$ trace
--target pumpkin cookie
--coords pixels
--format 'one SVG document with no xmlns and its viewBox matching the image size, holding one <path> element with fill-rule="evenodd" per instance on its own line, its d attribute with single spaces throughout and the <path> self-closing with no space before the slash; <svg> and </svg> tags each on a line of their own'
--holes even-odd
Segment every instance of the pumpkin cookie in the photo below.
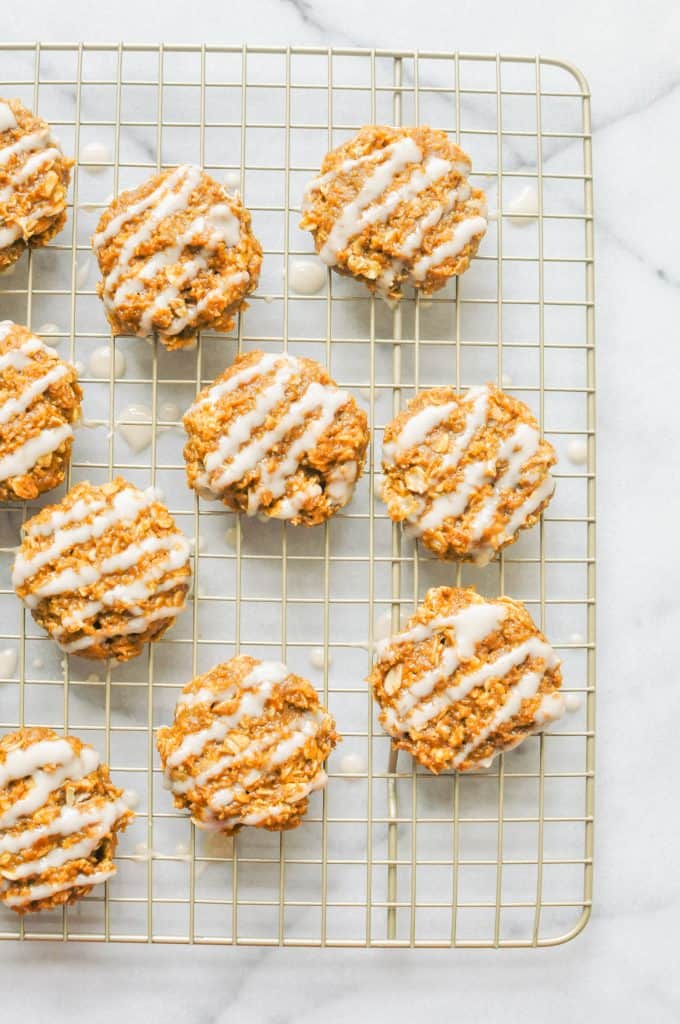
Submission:
<svg viewBox="0 0 680 1024">
<path fill-rule="evenodd" d="M 0 901 L 20 914 L 51 909 L 76 902 L 91 891 L 92 887 L 112 878 L 116 870 L 113 860 L 119 831 L 124 830 L 133 818 L 123 791 L 111 783 L 107 766 L 101 763 L 95 750 L 74 737 L 60 737 L 49 728 L 24 728 L 0 738 Z"/>
<path fill-rule="evenodd" d="M 64 155 L 48 124 L 25 108 L 18 99 L 0 99 L 0 271 L 17 261 L 26 248 L 43 246 L 62 229 L 66 220 L 66 197 L 74 161 Z"/>
<path fill-rule="evenodd" d="M 200 329 L 227 331 L 233 327 L 235 314 L 246 306 L 245 297 L 256 289 L 263 251 L 251 232 L 251 218 L 237 195 L 231 194 L 201 169 L 192 165 L 183 165 L 154 176 L 136 188 L 120 194 L 104 212 L 91 242 L 103 276 L 97 287 L 114 334 L 130 334 L 142 337 L 157 337 L 169 349 L 191 347 Z"/>
<path fill-rule="evenodd" d="M 550 443 L 541 438 L 538 424 L 526 405 L 492 385 L 472 388 L 462 396 L 446 386 L 420 392 L 384 431 L 382 496 L 392 520 L 405 523 L 410 534 L 421 538 L 424 545 L 442 559 L 468 559 L 484 566 L 499 550 L 515 541 L 519 531 L 535 524 L 550 500 L 556 485 L 550 471 L 557 458 Z"/>
<path fill-rule="evenodd" d="M 22 526 L 22 542 L 13 567 L 12 581 L 17 593 L 40 626 L 45 629 L 64 651 L 89 658 L 125 661 L 141 653 L 145 643 L 161 638 L 184 608 L 191 574 L 189 544 L 153 488 L 142 491 L 120 478 L 100 487 L 83 481 L 72 488 L 58 505 L 48 506 Z"/>
<path fill-rule="evenodd" d="M 72 425 L 79 419 L 82 394 L 74 367 L 60 359 L 58 353 L 25 328 L 10 321 L 2 321 L 0 325 L 0 501 L 31 500 L 62 483 L 70 460 L 73 434 Z"/>
<path fill-rule="evenodd" d="M 485 195 L 469 185 L 470 158 L 441 131 L 424 126 L 408 128 L 366 125 L 354 138 L 326 155 L 321 168 L 321 174 L 310 183 L 304 197 L 301 227 L 310 230 L 321 259 L 336 270 L 362 280 L 369 289 L 393 301 L 401 298 L 405 283 L 428 295 L 438 290 L 453 276 L 466 271 L 487 228 Z"/>
<path fill-rule="evenodd" d="M 378 644 L 377 659 L 368 681 L 381 710 L 379 720 L 397 748 L 406 750 L 434 774 L 451 767 L 463 772 L 489 766 L 496 754 L 508 750 L 563 714 L 566 704 L 559 690 L 561 683 L 560 662 L 522 604 L 503 596 L 489 602 L 472 590 L 443 587 L 430 589 L 415 614 L 408 620 L 405 630 Z"/>
<path fill-rule="evenodd" d="M 183 418 L 189 438 L 184 450 L 189 485 L 205 498 L 222 500 L 229 508 L 309 526 L 325 521 L 349 501 L 362 470 L 369 436 L 366 416 L 350 394 L 340 389 L 321 366 L 312 359 L 254 351 L 241 356 L 211 386 L 203 390 Z"/>
<path fill-rule="evenodd" d="M 176 807 L 189 810 L 194 824 L 203 829 L 233 833 L 246 824 L 276 831 L 298 827 L 307 810 L 309 794 L 325 786 L 327 777 L 322 765 L 339 739 L 332 716 L 320 704 L 313 686 L 278 662 L 261 662 L 249 656 L 238 656 L 191 681 L 180 694 L 172 726 L 159 728 L 157 742 L 168 788 L 172 791 Z"/>
</svg>

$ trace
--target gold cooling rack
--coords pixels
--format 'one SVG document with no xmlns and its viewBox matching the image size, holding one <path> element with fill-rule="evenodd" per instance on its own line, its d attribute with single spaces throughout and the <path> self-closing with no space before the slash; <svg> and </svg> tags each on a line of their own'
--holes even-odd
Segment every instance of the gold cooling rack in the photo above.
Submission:
<svg viewBox="0 0 680 1024">
<path fill-rule="evenodd" d="M 0 95 L 20 98 L 52 123 L 67 153 L 77 154 L 68 224 L 55 240 L 0 278 L 0 316 L 28 324 L 81 366 L 86 423 L 77 433 L 69 483 L 86 478 L 99 483 L 117 472 L 140 484 L 157 483 L 186 534 L 195 539 L 192 604 L 168 635 L 131 664 L 110 668 L 61 655 L 24 613 L 10 587 L 10 567 L 21 521 L 36 508 L 17 506 L 0 513 L 1 730 L 34 723 L 69 731 L 92 743 L 111 764 L 114 779 L 139 793 L 138 818 L 120 842 L 117 877 L 70 910 L 18 920 L 9 910 L 0 914 L 0 938 L 316 946 L 546 946 L 566 941 L 583 929 L 591 908 L 593 837 L 595 561 L 593 224 L 589 93 L 581 73 L 560 60 L 453 53 L 277 47 L 20 44 L 0 48 Z M 431 585 L 456 582 L 522 599 L 561 653 L 566 690 L 580 697 L 580 709 L 479 774 L 430 776 L 404 756 L 392 759 L 364 681 L 375 639 L 400 623 Z M 490 210 L 498 210 L 471 270 L 432 299 L 406 300 L 394 312 L 350 281 L 331 275 L 320 294 L 298 295 L 289 286 L 291 265 L 312 247 L 297 225 L 301 193 L 326 152 L 365 123 L 419 122 L 446 129 L 472 156 L 475 183 L 488 190 Z M 308 355 L 322 361 L 370 412 L 374 434 L 371 462 L 350 506 L 324 528 L 310 530 L 236 519 L 217 506 L 195 501 L 184 483 L 180 416 L 198 388 L 222 371 L 238 350 L 256 346 Z M 542 522 L 486 569 L 442 564 L 429 557 L 390 523 L 376 493 L 382 427 L 417 389 L 446 382 L 462 387 L 495 379 L 532 406 L 559 455 L 557 494 Z M 240 651 L 280 659 L 317 683 L 345 738 L 330 760 L 328 789 L 315 797 L 304 825 L 285 835 L 246 829 L 233 842 L 195 833 L 161 787 L 153 730 L 168 720 L 179 688 L 189 677 Z M 98 298 L 89 238 L 109 196 L 167 165 L 195 161 L 243 193 L 265 252 L 261 283 L 233 337 L 204 334 L 195 351 L 170 353 L 130 337 L 111 340 Z M 102 380 L 94 350 L 113 344 L 119 375 Z"/>
</svg>

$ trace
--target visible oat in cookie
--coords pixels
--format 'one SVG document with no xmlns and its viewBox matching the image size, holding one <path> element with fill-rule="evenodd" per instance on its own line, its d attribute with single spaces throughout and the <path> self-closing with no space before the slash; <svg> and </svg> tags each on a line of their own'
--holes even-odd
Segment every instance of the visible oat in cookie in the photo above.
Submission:
<svg viewBox="0 0 680 1024">
<path fill-rule="evenodd" d="M 114 334 L 131 334 L 142 337 L 158 337 L 168 350 L 193 346 L 197 332 L 206 328 L 222 332 L 232 329 L 235 315 L 246 306 L 245 299 L 257 286 L 263 250 L 251 232 L 251 217 L 239 199 L 195 165 L 183 165 L 154 176 L 136 188 L 120 194 L 103 214 L 91 242 L 103 276 L 97 287 Z"/>
<path fill-rule="evenodd" d="M 0 272 L 17 261 L 26 248 L 43 246 L 62 229 L 66 220 L 66 202 L 73 161 L 64 155 L 48 124 L 25 108 L 18 99 L 0 99 Z"/>
<path fill-rule="evenodd" d="M 3 320 L 0 324 L 0 501 L 31 500 L 59 485 L 64 479 L 70 458 L 73 438 L 73 424 L 79 419 L 82 394 L 74 367 L 60 359 L 58 353 L 25 327 Z"/>
<path fill-rule="evenodd" d="M 442 132 L 425 126 L 408 128 L 366 125 L 354 138 L 327 154 L 321 166 L 321 174 L 310 183 L 305 194 L 301 227 L 312 231 L 317 252 L 326 263 L 340 273 L 349 274 L 363 281 L 369 289 L 391 300 L 400 299 L 406 283 L 427 295 L 443 287 L 451 277 L 466 271 L 486 230 L 486 201 L 483 191 L 469 187 L 468 178 L 472 168 L 469 157 Z"/>
<path fill-rule="evenodd" d="M 189 485 L 203 497 L 222 500 L 228 507 L 252 515 L 259 514 L 307 526 L 320 524 L 349 502 L 363 467 L 368 439 L 367 417 L 350 394 L 340 389 L 319 364 L 307 358 L 253 351 L 242 356 L 210 386 L 202 391 L 183 418 L 188 440 L 184 450 Z"/>
<path fill-rule="evenodd" d="M 381 710 L 380 720 L 396 748 L 406 750 L 434 774 L 451 767 L 463 772 L 487 767 L 498 752 L 507 751 L 563 714 L 566 704 L 560 692 L 561 676 L 559 659 L 522 604 L 505 597 L 487 601 L 471 589 L 431 588 L 403 631 L 378 644 L 376 662 L 368 679 Z"/>
<path fill-rule="evenodd" d="M 332 716 L 323 708 L 311 683 L 287 670 L 286 665 L 239 656 L 190 681 L 179 696 L 172 725 L 158 730 L 157 743 L 167 783 L 177 808 L 188 809 L 195 825 L 203 829 L 221 831 L 230 834 L 247 825 L 278 831 L 298 827 L 308 808 L 310 793 L 325 786 L 327 777 L 322 765 L 339 739 Z"/>
<path fill-rule="evenodd" d="M 66 652 L 94 659 L 115 659 L 123 662 L 141 653 L 146 642 L 160 639 L 184 608 L 191 575 L 189 545 L 153 487 L 143 491 L 119 478 L 99 487 L 83 481 L 72 488 L 58 505 L 48 506 L 22 526 L 22 543 L 14 563 L 12 581 L 16 591 L 35 619 Z"/>
<path fill-rule="evenodd" d="M 534 416 L 524 404 L 492 385 L 472 388 L 462 395 L 445 386 L 420 392 L 384 430 L 382 496 L 392 520 L 402 523 L 441 559 L 470 559 L 484 565 L 501 549 L 515 541 L 519 531 L 534 525 L 549 502 L 556 485 L 550 471 L 556 460 L 554 449 L 542 436 Z"/>
<path fill-rule="evenodd" d="M 117 843 L 117 833 L 125 829 L 133 817 L 124 793 L 111 782 L 107 766 L 101 763 L 95 750 L 74 737 L 62 737 L 48 728 L 24 728 L 0 738 L 0 901 L 20 914 L 53 909 L 75 902 L 90 893 L 92 887 L 110 879 L 117 872 L 113 860 Z"/>
</svg>

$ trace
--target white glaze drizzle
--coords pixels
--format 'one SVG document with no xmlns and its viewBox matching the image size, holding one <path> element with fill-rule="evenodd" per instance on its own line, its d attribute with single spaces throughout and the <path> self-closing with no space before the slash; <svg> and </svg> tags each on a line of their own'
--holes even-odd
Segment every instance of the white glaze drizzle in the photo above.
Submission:
<svg viewBox="0 0 680 1024">
<path fill-rule="evenodd" d="M 155 560 L 130 582 L 112 582 L 99 600 L 85 600 L 51 632 L 66 653 L 76 653 L 112 636 L 123 636 L 144 633 L 151 623 L 160 619 L 172 619 L 183 610 L 185 602 L 162 604 L 147 612 L 138 606 L 147 599 L 174 590 L 179 582 L 173 574 L 189 562 L 190 544 L 179 531 L 162 536 L 151 535 L 99 561 L 85 561 L 76 568 L 69 567 L 48 577 L 23 598 L 29 608 L 34 608 L 45 598 L 93 586 L 109 575 L 114 580 L 119 575 L 128 572 L 145 559 L 162 553 L 163 557 Z M 12 576 L 15 587 L 20 586 L 67 551 L 86 545 L 120 523 L 136 520 L 140 512 L 158 499 L 158 493 L 153 487 L 141 492 L 132 487 L 126 487 L 114 495 L 111 502 L 78 500 L 69 510 L 54 509 L 46 523 L 28 525 L 27 534 L 53 538 L 52 542 L 29 558 L 19 553 L 16 558 Z M 66 641 L 61 639 L 73 631 L 86 628 L 88 622 L 103 609 L 115 607 L 131 615 L 124 623 L 102 627 L 74 640 Z M 89 523 L 82 521 L 91 516 Z"/>
<path fill-rule="evenodd" d="M 266 452 L 262 442 L 267 435 L 252 443 L 252 433 L 265 422 L 272 411 L 285 400 L 286 386 L 297 370 L 296 364 L 289 360 L 281 360 L 270 383 L 257 394 L 253 408 L 240 416 L 230 424 L 228 431 L 220 437 L 217 446 L 205 456 L 206 479 L 201 482 L 210 487 L 209 476 L 219 469 L 218 477 L 215 482 L 216 487 L 223 487 L 241 478 L 248 468 L 253 468 Z M 227 460 L 232 460 L 225 466 Z"/>
<path fill-rule="evenodd" d="M 23 414 L 35 400 L 53 384 L 64 377 L 70 370 L 65 364 L 60 363 L 49 370 L 41 376 L 35 379 L 22 391 L 18 397 L 12 397 L 0 402 L 0 424 L 4 424 L 14 417 Z"/>
<path fill-rule="evenodd" d="M 289 675 L 286 666 L 280 663 L 262 662 L 250 671 L 239 686 L 232 684 L 222 691 L 215 692 L 205 685 L 193 692 L 180 694 L 178 709 L 207 705 L 212 706 L 240 697 L 238 706 L 231 714 L 221 716 L 209 726 L 185 736 L 181 744 L 167 758 L 165 764 L 166 785 L 177 794 L 187 794 L 217 779 L 217 786 L 211 793 L 201 817 L 192 819 L 198 827 L 207 829 L 232 828 L 238 824 L 253 825 L 282 814 L 289 809 L 290 804 L 301 800 L 314 790 L 326 784 L 326 774 L 320 768 L 308 782 L 300 783 L 292 795 L 286 794 L 286 804 L 270 804 L 262 810 L 245 814 L 229 814 L 233 802 L 258 784 L 271 770 L 288 761 L 314 736 L 327 718 L 327 713 L 322 709 L 306 712 L 285 724 L 285 736 L 281 730 L 264 732 L 237 753 L 223 756 L 201 769 L 201 762 L 209 747 L 215 742 L 219 743 L 247 716 L 256 718 L 261 715 L 275 685 L 282 682 Z M 221 786 L 218 779 L 228 770 L 239 766 L 245 769 L 250 758 L 263 752 L 266 756 L 258 768 L 246 771 L 239 780 Z M 190 756 L 195 758 L 187 778 L 176 778 L 173 769 L 184 765 Z M 238 802 L 235 811 L 240 811 Z"/>
<path fill-rule="evenodd" d="M 514 489 L 519 481 L 524 463 L 537 451 L 540 440 L 538 431 L 529 424 L 520 423 L 511 435 L 501 441 L 496 456 L 496 462 L 507 462 L 506 470 L 494 481 L 492 494 L 486 498 L 483 504 L 470 523 L 471 534 L 474 539 L 479 539 L 493 522 L 503 491 Z"/>
<path fill-rule="evenodd" d="M 282 499 L 274 512 L 276 518 L 289 519 L 297 515 L 304 504 L 322 492 L 317 481 L 311 480 L 294 494 L 284 497 L 289 478 L 295 473 L 306 453 L 312 450 L 339 410 L 348 400 L 347 392 L 312 380 L 298 399 L 290 404 L 280 416 L 275 426 L 258 437 L 252 435 L 286 399 L 286 386 L 293 376 L 301 371 L 301 364 L 294 357 L 265 355 L 256 364 L 238 372 L 228 379 L 212 387 L 206 396 L 191 407 L 189 414 L 199 407 L 219 401 L 224 395 L 266 373 L 275 371 L 271 380 L 257 393 L 253 407 L 233 421 L 204 460 L 205 469 L 198 480 L 203 491 L 218 498 L 223 490 L 259 466 L 260 476 L 257 485 L 249 495 L 248 514 L 258 513 L 264 494 L 270 494 L 273 500 Z M 351 495 L 358 468 L 353 461 L 350 469 L 340 468 L 331 479 L 328 491 L 331 501 L 344 505 Z M 304 424 L 306 428 L 289 446 L 282 458 L 270 470 L 265 463 L 268 453 L 292 431 Z"/>
<path fill-rule="evenodd" d="M 198 773 L 184 780 L 175 780 L 166 774 L 171 790 L 176 793 L 186 793 L 203 786 L 210 781 L 217 778 L 230 768 L 240 765 L 255 755 L 269 751 L 262 770 L 248 774 L 249 785 L 253 784 L 265 774 L 268 769 L 286 761 L 316 733 L 324 717 L 318 711 L 294 719 L 286 724 L 286 729 L 290 731 L 290 735 L 282 739 L 280 730 L 265 733 L 256 740 L 251 741 L 248 746 L 235 755 L 228 755 L 217 760 Z M 232 801 L 216 794 L 225 793 L 225 789 L 220 789 L 211 797 L 211 801 L 216 798 L 219 805 L 224 806 Z"/>
<path fill-rule="evenodd" d="M 13 171 L 8 173 L 8 183 L 0 191 L 0 203 L 7 203 L 12 197 L 18 187 L 35 178 L 39 178 L 43 170 L 62 154 L 56 145 L 49 128 L 43 128 L 22 136 L 14 142 L 5 146 L 0 145 L 0 168 L 19 158 Z M 34 225 L 43 218 L 51 216 L 58 212 L 59 206 L 47 199 L 31 206 L 27 214 L 23 216 L 14 216 L 6 215 L 6 222 L 0 229 L 0 248 L 7 247 L 22 236 L 26 239 L 30 238 L 34 230 Z M 10 128 L 17 128 L 18 124 L 10 107 L 3 103 L 0 107 L 0 134 Z M 26 159 L 21 159 L 27 154 L 32 154 Z"/>
<path fill-rule="evenodd" d="M 537 452 L 541 438 L 535 427 L 521 422 L 509 437 L 502 439 L 491 461 L 474 461 L 466 464 L 456 489 L 436 496 L 429 504 L 420 499 L 417 509 L 407 516 L 411 533 L 417 536 L 429 530 L 436 529 L 449 517 L 456 518 L 463 515 L 472 496 L 490 480 L 494 481 L 492 492 L 483 499 L 470 524 L 472 541 L 479 542 L 485 531 L 494 523 L 502 496 L 512 492 L 522 480 L 526 463 Z M 448 418 L 455 408 L 455 402 L 426 407 L 409 418 L 393 441 L 384 445 L 384 468 L 388 469 L 399 456 L 411 448 L 427 442 L 430 433 Z M 440 457 L 439 472 L 449 474 L 457 467 L 478 431 L 486 425 L 489 409 L 489 388 L 475 386 L 467 392 L 461 404 L 468 407 L 462 431 L 455 437 L 447 452 Z M 549 472 L 508 518 L 504 528 L 503 537 L 512 535 L 554 490 L 555 482 Z M 480 560 L 493 554 L 493 547 L 476 542 L 474 548 Z M 497 464 L 507 462 L 506 470 L 495 479 Z"/>
<path fill-rule="evenodd" d="M 19 553 L 15 560 L 12 577 L 15 588 L 23 584 L 26 580 L 72 547 L 81 545 L 100 537 L 111 527 L 121 522 L 134 521 L 142 510 L 156 501 L 156 489 L 150 488 L 143 492 L 129 486 L 115 493 L 112 500 L 100 513 L 95 515 L 90 522 L 65 530 L 63 526 L 63 519 L 52 512 L 45 526 L 52 523 L 52 528 L 47 536 L 52 535 L 54 539 L 51 544 L 37 552 L 29 559 Z"/>
<path fill-rule="evenodd" d="M 221 242 L 230 248 L 238 244 L 241 236 L 241 222 L 227 203 L 217 203 L 193 220 L 175 241 L 139 264 L 134 274 L 124 277 L 139 246 L 148 240 L 163 219 L 187 208 L 190 196 L 200 182 L 201 169 L 192 165 L 184 165 L 177 169 L 149 195 L 115 217 L 103 231 L 94 236 L 93 245 L 96 252 L 116 234 L 125 223 L 149 209 L 150 213 L 122 246 L 113 270 L 104 280 L 104 299 L 109 309 L 118 306 L 130 295 L 138 295 L 154 285 L 160 274 L 165 273 L 165 281 L 142 314 L 138 334 L 145 336 L 152 332 L 154 318 L 180 297 L 180 292 L 208 267 L 209 256 Z M 248 282 L 249 272 L 239 271 L 223 279 L 218 287 L 210 291 L 181 317 L 173 316 L 170 326 L 164 329 L 164 335 L 171 336 L 178 334 L 197 319 L 200 314 L 215 297 L 222 297 L 231 287 Z M 182 263 L 181 258 L 188 246 L 197 246 L 202 235 L 207 237 L 198 250 Z"/>
<path fill-rule="evenodd" d="M 395 737 L 423 729 L 447 708 L 468 696 L 475 687 L 482 686 L 493 679 L 502 679 L 511 671 L 529 660 L 542 660 L 543 666 L 540 671 L 534 669 L 522 675 L 517 685 L 510 688 L 503 705 L 481 733 L 457 754 L 454 765 L 459 764 L 505 722 L 516 715 L 524 699 L 535 695 L 546 672 L 560 664 L 551 646 L 534 635 L 471 671 L 463 671 L 455 684 L 435 691 L 438 684 L 449 678 L 475 656 L 477 646 L 500 626 L 507 613 L 505 608 L 498 604 L 472 604 L 451 616 L 435 617 L 427 624 L 419 624 L 387 641 L 379 646 L 379 662 L 392 656 L 396 648 L 405 643 L 420 643 L 444 629 L 455 628 L 453 642 L 443 650 L 439 664 L 397 692 L 395 705 L 387 707 L 383 713 L 383 721 L 388 732 Z M 535 717 L 538 726 L 561 715 L 564 703 L 553 699 L 549 702 L 543 700 Z M 524 681 L 530 678 L 532 691 Z"/>
<path fill-rule="evenodd" d="M 43 430 L 0 458 L 0 481 L 27 473 L 35 466 L 39 458 L 54 451 L 73 434 L 72 426 L 66 422 L 58 427 Z M 49 387 L 67 375 L 69 368 L 63 363 L 59 362 L 34 379 L 21 390 L 18 395 L 12 395 L 0 400 L 0 427 L 17 417 L 22 417 Z M 5 386 L 3 377 L 10 369 L 19 373 L 28 367 L 36 354 L 41 353 L 49 357 L 58 358 L 58 353 L 35 336 L 22 341 L 19 346 L 0 355 L 0 389 L 8 391 L 16 379 L 8 379 Z M 0 341 L 4 340 L 15 326 L 10 320 L 1 324 Z M 36 360 L 35 365 L 44 365 Z"/>
<path fill-rule="evenodd" d="M 29 778 L 32 784 L 27 793 L 12 804 L 0 815 L 0 829 L 12 828 L 22 818 L 30 815 L 43 806 L 51 793 L 60 788 L 66 780 L 77 781 L 89 775 L 99 764 L 99 757 L 91 747 L 84 747 L 78 755 L 67 741 L 40 741 L 27 748 L 11 751 L 2 766 L 3 776 L 7 781 Z M 46 765 L 57 765 L 51 772 L 46 770 Z"/>
<path fill-rule="evenodd" d="M 105 882 L 115 874 L 115 866 L 111 868 L 90 874 L 81 873 L 69 881 L 57 883 L 47 883 L 31 885 L 27 893 L 9 896 L 3 894 L 3 902 L 9 906 L 21 906 L 34 901 L 47 899 L 60 892 L 83 886 L 93 886 Z"/>
<path fill-rule="evenodd" d="M 129 809 L 122 798 L 95 803 L 62 807 L 56 818 L 47 825 L 25 830 L 14 836 L 0 837 L 0 851 L 20 852 L 29 849 L 38 841 L 51 836 L 69 837 L 87 829 L 89 833 L 78 842 L 65 846 L 56 846 L 41 857 L 26 860 L 4 876 L 14 880 L 32 876 L 89 856 L 111 829 L 115 822 L 126 815 Z"/>
<path fill-rule="evenodd" d="M 361 215 L 389 186 L 395 177 L 410 163 L 419 163 L 422 157 L 422 151 L 410 137 L 406 136 L 382 150 L 380 154 L 388 157 L 380 162 L 364 182 L 360 190 L 353 200 L 346 204 L 340 216 L 333 226 L 319 254 L 322 260 L 329 265 L 335 265 L 339 251 L 345 248 L 349 240 L 363 229 Z"/>
<path fill-rule="evenodd" d="M 412 200 L 449 172 L 453 168 L 451 163 L 438 157 L 433 156 L 428 158 L 425 162 L 422 169 L 416 168 L 404 184 L 387 193 L 383 201 L 370 206 L 362 212 L 359 218 L 359 224 L 361 231 L 366 225 L 378 222 L 384 223 L 400 204 Z"/>
<path fill-rule="evenodd" d="M 57 450 L 73 433 L 71 425 L 67 423 L 57 427 L 44 430 L 38 435 L 28 440 L 0 459 L 0 481 L 28 473 L 35 465 L 38 459 Z"/>
<path fill-rule="evenodd" d="M 481 216 L 466 217 L 454 225 L 452 237 L 448 240 L 439 244 L 430 254 L 424 255 L 417 260 L 412 269 L 412 275 L 415 281 L 422 281 L 433 267 L 437 267 L 446 260 L 459 254 L 476 234 L 483 234 L 486 230 L 487 222 L 485 218 Z"/>
<path fill-rule="evenodd" d="M 543 673 L 532 671 L 523 674 L 517 683 L 508 693 L 504 702 L 491 719 L 457 754 L 452 762 L 453 767 L 457 767 L 507 721 L 514 717 L 520 712 L 523 701 L 535 697 L 543 677 Z"/>
<path fill-rule="evenodd" d="M 11 144 L 7 146 L 0 147 L 0 166 L 6 166 L 15 156 L 44 149 L 52 139 L 48 128 L 43 128 L 23 136 Z"/>
<path fill-rule="evenodd" d="M 17 127 L 18 127 L 18 123 L 10 105 L 4 101 L 0 101 L 0 134 Z"/>
<path fill-rule="evenodd" d="M 226 394 L 238 389 L 256 378 L 269 372 L 283 361 L 288 363 L 292 369 L 299 367 L 298 361 L 293 357 L 287 354 L 264 354 L 258 361 L 231 375 L 229 377 L 208 389 L 207 394 L 190 406 L 185 415 L 188 416 L 203 406 L 216 403 Z"/>
<path fill-rule="evenodd" d="M 119 300 L 115 290 L 120 280 L 129 268 L 139 246 L 150 239 L 156 227 L 167 217 L 186 209 L 190 195 L 199 184 L 201 173 L 199 168 L 189 165 L 184 165 L 166 179 L 160 187 L 152 193 L 156 199 L 149 214 L 132 234 L 126 239 L 117 255 L 116 261 L 110 273 L 103 278 L 103 296 L 110 306 Z M 139 207 L 145 200 L 132 206 Z M 101 234 L 106 235 L 111 225 Z M 180 184 L 175 191 L 174 184 Z M 121 214 L 116 220 L 126 215 Z M 124 222 L 131 218 L 126 216 Z"/>
<path fill-rule="evenodd" d="M 189 734 L 178 747 L 166 758 L 166 765 L 170 768 L 179 766 L 191 756 L 197 757 L 202 756 L 208 743 L 223 740 L 234 727 L 246 717 L 258 717 L 262 712 L 274 686 L 282 682 L 289 674 L 287 667 L 281 663 L 265 661 L 258 664 L 249 672 L 240 684 L 241 698 L 237 708 L 230 716 L 221 716 L 208 727 Z M 181 696 L 179 704 L 183 703 Z"/>
<path fill-rule="evenodd" d="M 428 231 L 437 225 L 454 207 L 459 199 L 465 199 L 469 194 L 469 186 L 460 185 L 458 189 L 453 189 L 447 195 L 444 201 L 438 204 L 417 220 L 412 230 L 404 240 L 399 249 L 399 256 L 405 259 L 410 259 L 421 246 Z"/>
<path fill-rule="evenodd" d="M 267 452 L 294 428 L 302 424 L 308 415 L 319 410 L 319 415 L 309 419 L 306 427 L 300 435 L 288 448 L 285 454 L 271 471 L 262 465 L 259 481 L 255 493 L 260 496 L 269 491 L 277 499 L 285 490 L 288 478 L 296 471 L 304 455 L 313 448 L 323 433 L 332 423 L 336 413 L 347 401 L 347 394 L 339 389 L 330 389 L 328 385 L 312 382 L 300 398 L 290 406 L 275 428 L 250 444 L 251 451 L 247 462 L 248 468 L 253 468 Z M 289 499 L 293 504 L 293 514 L 295 514 L 295 499 Z M 307 498 L 312 494 L 309 488 Z"/>
</svg>

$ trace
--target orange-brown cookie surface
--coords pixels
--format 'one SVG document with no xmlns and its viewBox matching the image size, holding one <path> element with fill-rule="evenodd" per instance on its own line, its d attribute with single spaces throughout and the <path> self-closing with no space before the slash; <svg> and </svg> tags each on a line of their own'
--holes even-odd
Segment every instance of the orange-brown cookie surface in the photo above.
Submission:
<svg viewBox="0 0 680 1024">
<path fill-rule="evenodd" d="M 46 630 L 65 652 L 91 658 L 125 661 L 141 653 L 146 642 L 159 639 L 184 608 L 191 575 L 189 544 L 153 487 L 142 491 L 119 477 L 112 482 L 96 487 L 85 481 L 74 486 L 59 504 L 48 506 L 23 525 L 21 545 L 14 563 L 12 579 L 16 592 L 40 626 Z"/>
<path fill-rule="evenodd" d="M 120 194 L 103 214 L 91 242 L 103 277 L 97 287 L 114 334 L 130 334 L 142 337 L 157 337 L 169 350 L 193 345 L 198 330 L 229 331 L 237 312 L 245 307 L 245 297 L 256 288 L 263 251 L 252 233 L 250 215 L 236 195 L 231 194 L 197 166 L 182 165 L 152 177 L 138 187 Z"/>
<path fill-rule="evenodd" d="M 66 220 L 66 197 L 74 161 L 64 155 L 48 124 L 25 108 L 18 99 L 0 99 L 0 271 L 14 263 L 28 246 L 43 246 L 63 227 Z"/>
<path fill-rule="evenodd" d="M 0 738 L 0 901 L 20 914 L 51 909 L 75 902 L 115 874 L 114 857 L 118 832 L 125 829 L 133 817 L 124 793 L 111 782 L 107 766 L 101 763 L 95 750 L 74 737 L 61 737 L 49 728 L 24 728 Z"/>
<path fill-rule="evenodd" d="M 406 283 L 428 295 L 443 287 L 452 276 L 465 272 L 487 228 L 485 194 L 467 183 L 471 168 L 470 158 L 442 132 L 425 126 L 408 128 L 368 125 L 349 141 L 326 155 L 319 176 L 310 183 L 305 194 L 301 227 L 311 231 L 318 254 L 331 268 L 362 280 L 370 289 L 389 299 L 400 299 Z"/>
<path fill-rule="evenodd" d="M 539 427 L 528 407 L 491 384 L 459 394 L 446 386 L 420 392 L 384 431 L 382 496 L 392 520 L 404 523 L 410 534 L 417 537 L 441 559 L 470 559 L 484 565 L 501 549 L 516 540 L 518 532 L 535 524 L 552 497 L 555 483 L 550 471 L 557 458 L 550 443 L 541 438 Z"/>
<path fill-rule="evenodd" d="M 434 774 L 451 767 L 464 772 L 488 766 L 496 754 L 520 744 L 526 737 L 562 715 L 566 705 L 559 691 L 561 684 L 560 664 L 553 650 L 522 604 L 505 597 L 487 601 L 471 589 L 443 587 L 430 589 L 414 615 L 408 621 L 403 631 L 380 643 L 369 682 L 381 710 L 379 718 L 396 748 L 406 750 Z"/>
<path fill-rule="evenodd" d="M 285 665 L 240 655 L 189 682 L 177 701 L 173 725 L 158 730 L 157 742 L 167 786 L 172 791 L 176 807 L 188 810 L 199 828 L 233 833 L 246 824 L 275 831 L 298 827 L 307 810 L 310 794 L 326 785 L 327 777 L 322 765 L 339 739 L 332 716 L 319 702 L 315 689 L 308 681 L 288 671 Z"/>
<path fill-rule="evenodd" d="M 71 453 L 74 423 L 79 419 L 82 395 L 74 366 L 59 359 L 59 354 L 26 328 L 9 321 L 1 321 L 0 326 L 0 501 L 31 500 L 60 484 L 64 479 Z"/>
<path fill-rule="evenodd" d="M 184 450 L 189 485 L 203 497 L 222 500 L 229 508 L 309 526 L 321 523 L 349 502 L 362 470 L 369 436 L 366 416 L 350 394 L 338 388 L 325 370 L 315 361 L 286 354 L 268 354 L 256 350 L 243 355 L 209 387 L 203 390 L 183 418 L 188 440 Z"/>
</svg>

